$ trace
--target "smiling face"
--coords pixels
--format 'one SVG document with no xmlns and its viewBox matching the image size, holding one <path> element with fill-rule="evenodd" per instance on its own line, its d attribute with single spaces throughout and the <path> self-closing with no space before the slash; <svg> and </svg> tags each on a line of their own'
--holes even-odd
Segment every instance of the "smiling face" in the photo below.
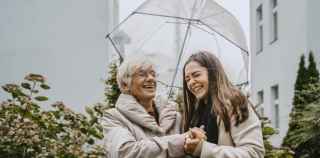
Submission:
<svg viewBox="0 0 320 158">
<path fill-rule="evenodd" d="M 144 101 L 148 101 L 154 99 L 154 98 L 156 94 L 156 74 L 152 65 L 148 66 L 142 67 L 138 67 L 134 74 L 132 76 L 131 85 L 129 89 L 132 96 L 134 96 L 137 100 Z"/>
<path fill-rule="evenodd" d="M 192 94 L 196 96 L 197 99 L 202 99 L 207 96 L 208 92 L 208 73 L 207 68 L 206 68 L 202 66 L 197 62 L 196 61 L 192 61 L 186 65 L 185 68 L 185 75 L 184 77 L 188 88 Z"/>
</svg>

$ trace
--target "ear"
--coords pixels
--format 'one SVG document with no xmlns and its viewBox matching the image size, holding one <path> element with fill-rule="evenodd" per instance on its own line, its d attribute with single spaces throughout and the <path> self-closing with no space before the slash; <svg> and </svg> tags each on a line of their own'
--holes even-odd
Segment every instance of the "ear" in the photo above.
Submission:
<svg viewBox="0 0 320 158">
<path fill-rule="evenodd" d="M 127 83 L 123 82 L 122 81 L 120 87 L 121 85 L 122 89 L 125 93 L 129 92 L 129 87 Z"/>
</svg>

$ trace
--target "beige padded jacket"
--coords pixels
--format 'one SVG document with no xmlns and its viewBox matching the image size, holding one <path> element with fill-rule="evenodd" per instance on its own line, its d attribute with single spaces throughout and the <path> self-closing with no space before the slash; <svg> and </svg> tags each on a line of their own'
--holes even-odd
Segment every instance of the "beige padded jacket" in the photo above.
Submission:
<svg viewBox="0 0 320 158">
<path fill-rule="evenodd" d="M 181 132 L 180 128 L 181 122 L 181 115 L 177 112 L 174 104 L 170 104 L 167 102 L 159 101 L 161 102 L 155 102 L 159 115 L 159 119 L 160 125 L 157 124 L 155 118 L 148 114 L 144 108 L 137 101 L 132 95 L 121 94 L 118 99 L 115 108 L 107 110 L 99 121 L 103 125 L 105 138 L 104 141 L 104 146 L 107 151 L 107 158 L 167 158 L 180 157 L 184 155 L 183 147 L 184 141 L 184 136 L 179 134 Z"/>
<path fill-rule="evenodd" d="M 200 147 L 198 146 L 196 151 L 197 155 L 201 158 L 263 158 L 265 152 L 262 134 L 261 123 L 254 111 L 252 107 L 249 107 L 249 116 L 247 120 L 237 126 L 234 126 L 235 122 L 234 119 L 231 120 L 232 124 L 231 128 L 231 132 L 226 132 L 224 125 L 222 121 L 220 121 L 219 126 L 219 131 L 218 144 L 215 144 L 204 141 Z"/>
</svg>

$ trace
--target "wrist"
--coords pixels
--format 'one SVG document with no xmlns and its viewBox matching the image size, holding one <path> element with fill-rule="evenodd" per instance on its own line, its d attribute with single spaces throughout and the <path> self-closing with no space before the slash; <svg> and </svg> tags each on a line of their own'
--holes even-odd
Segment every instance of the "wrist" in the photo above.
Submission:
<svg viewBox="0 0 320 158">
<path fill-rule="evenodd" d="M 193 153 L 191 154 L 194 156 L 199 157 L 201 154 L 203 143 L 205 140 L 206 139 L 200 139 L 200 140 L 195 149 Z"/>
</svg>

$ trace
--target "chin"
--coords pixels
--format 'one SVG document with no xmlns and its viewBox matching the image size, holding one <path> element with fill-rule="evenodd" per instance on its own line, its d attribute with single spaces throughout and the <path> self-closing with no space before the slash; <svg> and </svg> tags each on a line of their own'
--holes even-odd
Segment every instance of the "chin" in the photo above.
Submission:
<svg viewBox="0 0 320 158">
<path fill-rule="evenodd" d="M 197 94 L 199 95 L 195 95 L 198 100 L 203 99 L 207 96 L 204 94 Z"/>
<path fill-rule="evenodd" d="M 145 93 L 145 96 L 148 98 L 152 98 L 152 99 L 155 97 L 155 93 L 153 93 L 147 92 L 149 93 Z"/>
</svg>

